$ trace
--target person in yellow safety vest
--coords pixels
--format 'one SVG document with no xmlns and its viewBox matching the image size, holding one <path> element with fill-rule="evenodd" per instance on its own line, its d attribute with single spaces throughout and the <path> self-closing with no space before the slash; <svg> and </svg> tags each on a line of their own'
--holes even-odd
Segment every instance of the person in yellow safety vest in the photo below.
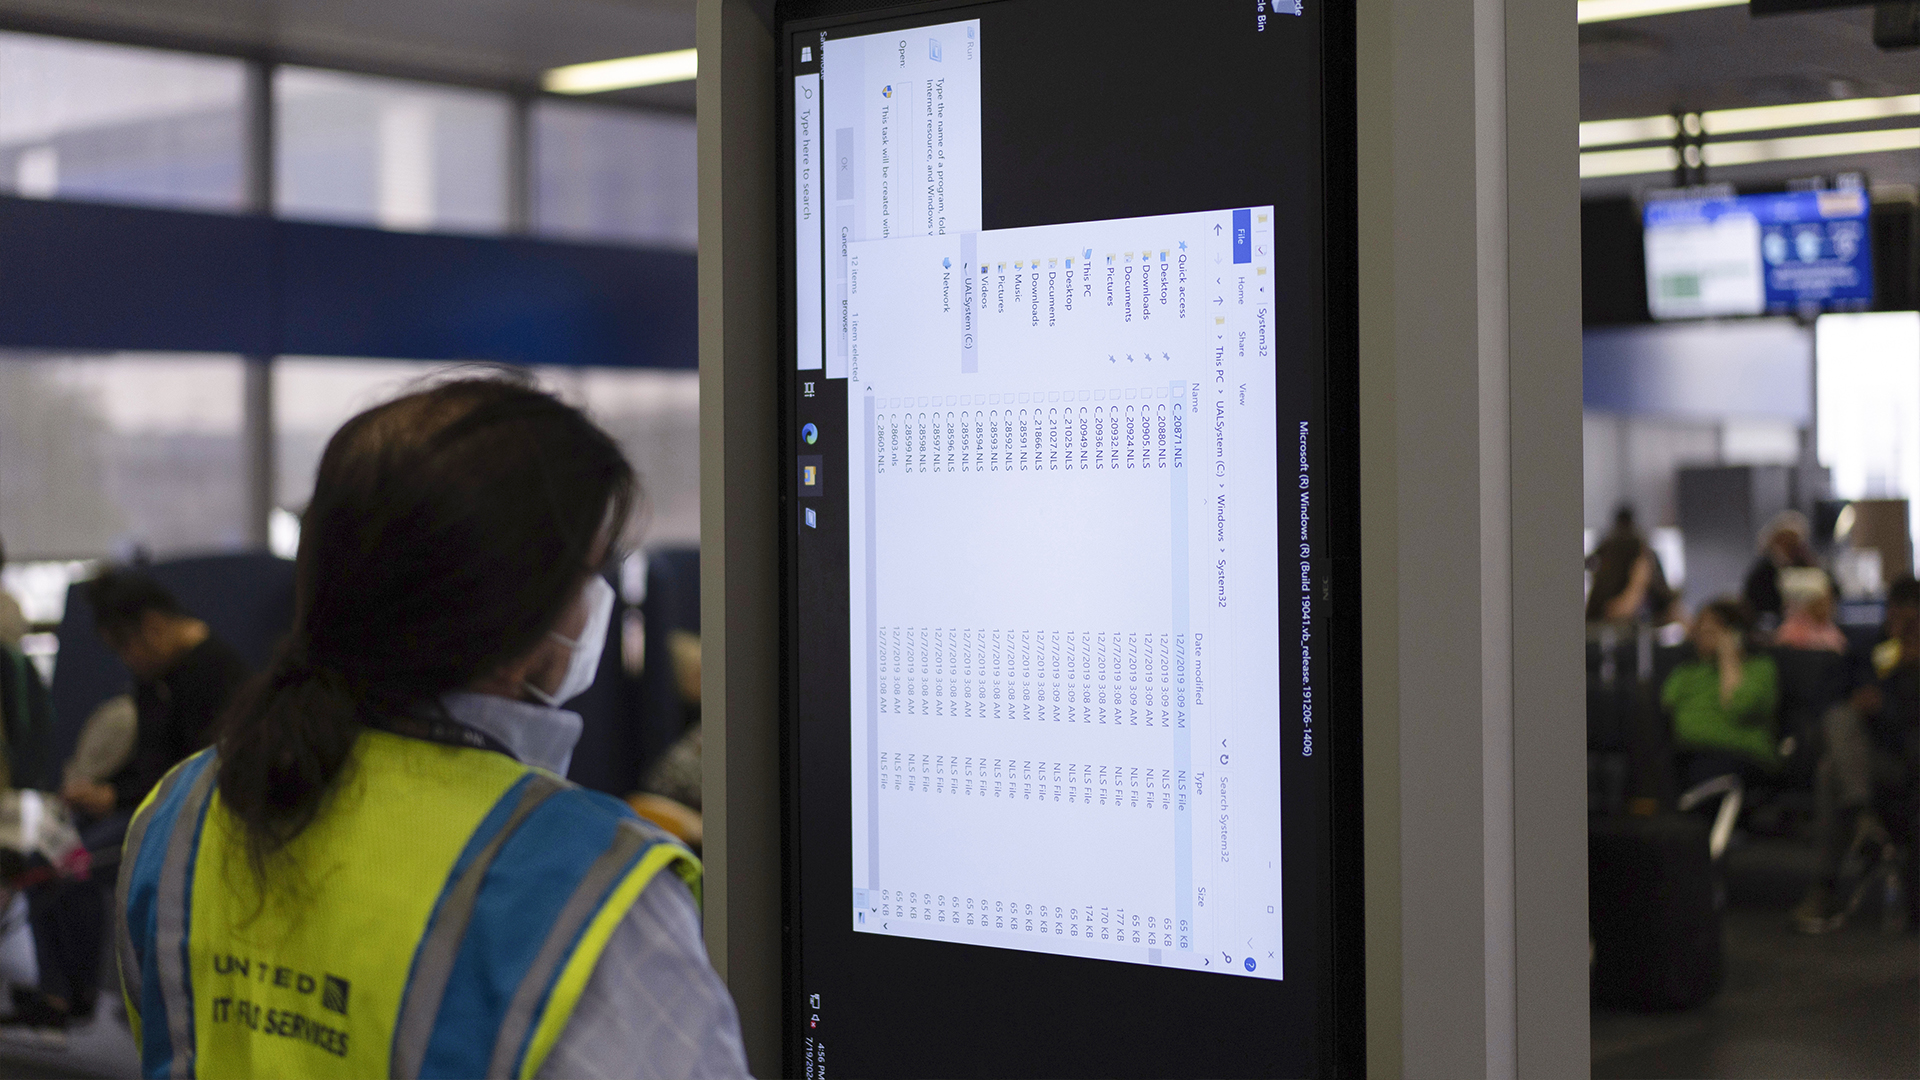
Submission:
<svg viewBox="0 0 1920 1080">
<path fill-rule="evenodd" d="M 637 497 L 637 481 L 615 442 L 577 411 L 516 377 L 447 380 L 362 413 L 343 426 L 325 449 L 299 547 L 294 628 L 267 672 L 240 695 L 216 744 L 173 769 L 139 809 L 127 839 L 116 894 L 118 961 L 145 1076 L 236 1077 L 745 1077 L 746 1067 L 734 1006 L 705 957 L 698 924 L 699 864 L 689 852 L 616 801 L 562 780 L 582 719 L 558 707 L 592 684 L 614 599 L 602 576 Z"/>
</svg>

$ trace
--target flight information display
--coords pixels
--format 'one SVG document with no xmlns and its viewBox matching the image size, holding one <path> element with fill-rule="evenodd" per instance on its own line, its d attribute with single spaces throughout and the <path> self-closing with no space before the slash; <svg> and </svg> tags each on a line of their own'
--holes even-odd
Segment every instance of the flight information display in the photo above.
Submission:
<svg viewBox="0 0 1920 1080">
<path fill-rule="evenodd" d="M 1146 2 L 1105 6 L 1100 23 L 1185 21 L 1164 33 L 1095 31 L 1041 0 L 1008 0 L 898 17 L 885 12 L 784 21 L 790 434 L 789 917 L 801 927 L 789 993 L 792 1072 L 1126 1073 L 1181 1059 L 1197 1070 L 1316 1071 L 1331 1061 L 1332 786 L 1326 745 L 1329 530 L 1327 307 L 1319 58 L 1325 27 L 1298 4 L 1258 2 L 1181 17 Z M 1266 1014 L 1260 1045 L 1203 1053 L 1127 1050 L 1146 1031 L 1105 1035 L 1107 1051 L 1078 1061 L 1044 1029 L 1111 998 L 1105 1021 Z M 1055 990 L 1081 1002 L 1026 1012 Z M 1131 58 L 1106 51 L 1117 37 L 1134 43 Z M 1012 1041 L 979 1044 L 982 1023 Z"/>
<path fill-rule="evenodd" d="M 1805 190 L 1740 196 L 1727 191 L 1698 194 L 1687 191 L 1661 193 L 1646 204 L 1644 214 L 1649 310 L 1658 319 L 1864 309 L 1873 301 L 1870 201 L 1864 188 L 1857 186 L 1832 190 Z"/>
</svg>

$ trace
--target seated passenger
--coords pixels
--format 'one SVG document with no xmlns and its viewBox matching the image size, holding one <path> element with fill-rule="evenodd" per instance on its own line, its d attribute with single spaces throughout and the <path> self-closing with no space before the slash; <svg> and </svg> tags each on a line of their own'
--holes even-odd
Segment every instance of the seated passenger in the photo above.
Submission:
<svg viewBox="0 0 1920 1080">
<path fill-rule="evenodd" d="M 107 782 L 81 780 L 65 784 L 61 795 L 78 809 L 99 818 L 116 809 L 131 811 L 174 765 L 214 741 L 217 722 L 250 673 L 246 662 L 202 621 L 189 613 L 162 585 L 141 574 L 111 570 L 87 584 L 86 595 L 92 605 L 97 631 L 133 676 L 137 723 L 134 753 L 126 765 Z"/>
<path fill-rule="evenodd" d="M 1678 597 L 1667 584 L 1657 556 L 1646 542 L 1635 533 L 1616 531 L 1597 548 L 1592 558 L 1593 578 L 1586 608 L 1586 620 L 1589 625 L 1629 622 L 1659 625 L 1674 620 Z"/>
<path fill-rule="evenodd" d="M 98 632 L 133 676 L 135 714 L 132 754 L 105 780 L 79 768 L 63 780 L 61 796 L 75 810 L 75 821 L 89 850 L 117 850 L 131 812 L 173 766 L 214 741 L 217 722 L 249 673 L 246 663 L 201 620 L 192 616 L 164 587 L 142 574 L 109 570 L 86 587 Z M 90 878 L 55 877 L 28 889 L 30 919 L 40 966 L 40 989 L 15 988 L 13 1021 L 56 1030 L 92 1014 L 98 994 L 106 895 L 113 881 Z"/>
<path fill-rule="evenodd" d="M 1662 706 L 1672 718 L 1675 748 L 1680 752 L 1680 780 L 1685 788 L 1728 773 L 1751 777 L 1775 772 L 1779 761 L 1776 744 L 1777 670 L 1771 657 L 1748 654 L 1747 640 L 1752 624 L 1741 602 L 1727 597 L 1708 604 L 1696 618 L 1691 636 L 1698 659 L 1677 666 L 1662 687 Z"/>
<path fill-rule="evenodd" d="M 1832 584 L 1824 571 L 1814 568 L 1788 568 L 1779 574 L 1786 616 L 1774 636 L 1773 655 L 1779 676 L 1778 730 L 1786 783 L 1810 792 L 1825 743 L 1823 728 L 1826 712 L 1849 697 L 1857 683 L 1862 658 L 1854 655 L 1843 632 L 1834 624 Z"/>
<path fill-rule="evenodd" d="M 1743 596 L 1755 620 L 1765 629 L 1775 628 L 1783 615 L 1783 599 L 1780 583 L 1780 571 L 1792 568 L 1810 568 L 1818 566 L 1818 558 L 1809 541 L 1810 527 L 1805 515 L 1793 510 L 1785 510 L 1776 515 L 1761 532 L 1758 554 L 1747 575 L 1743 589 Z"/>
<path fill-rule="evenodd" d="M 1790 568 L 1780 571 L 1779 582 L 1785 616 L 1774 636 L 1774 642 L 1778 647 L 1843 654 L 1848 650 L 1844 633 L 1833 622 L 1834 607 L 1831 584 L 1825 572 L 1817 568 Z"/>
<path fill-rule="evenodd" d="M 1845 703 L 1832 707 L 1824 717 L 1825 751 L 1816 775 L 1816 818 L 1821 858 L 1819 876 L 1794 913 L 1796 926 L 1806 933 L 1824 933 L 1839 928 L 1847 918 L 1849 897 L 1842 894 L 1839 881 L 1851 855 L 1864 847 L 1870 858 L 1890 842 L 1906 848 L 1904 867 L 1907 926 L 1914 927 L 1920 895 L 1915 876 L 1916 826 L 1920 826 L 1920 586 L 1910 575 L 1892 584 L 1887 603 L 1884 640 L 1873 650 L 1871 677 Z"/>
<path fill-rule="evenodd" d="M 23 637 L 28 631 L 28 624 L 17 601 L 4 588 L 0 586 L 0 648 L 18 650 Z M 0 569 L 4 569 L 6 561 L 4 542 L 0 540 Z"/>
<path fill-rule="evenodd" d="M 82 726 L 73 753 L 62 770 L 63 791 L 85 782 L 108 782 L 131 761 L 137 736 L 137 708 L 131 695 L 122 693 L 97 706 Z"/>
<path fill-rule="evenodd" d="M 15 647 L 0 642 L 0 787 L 32 786 L 38 771 L 33 750 L 45 743 L 53 718 L 51 698 L 47 687 L 33 663 Z"/>
<path fill-rule="evenodd" d="M 101 936 L 105 905 L 128 815 L 95 817 L 75 810 L 74 820 L 84 852 L 50 862 L 51 852 L 32 852 L 7 860 L 19 871 L 26 902 L 28 928 L 39 986 L 16 983 L 10 990 L 14 1012 L 4 1023 L 59 1032 L 72 1020 L 84 1020 L 93 1010 L 104 943 Z M 99 705 L 81 728 L 75 751 L 63 768 L 64 785 L 108 781 L 131 759 L 136 733 L 136 708 L 131 696 L 122 693 Z"/>
</svg>

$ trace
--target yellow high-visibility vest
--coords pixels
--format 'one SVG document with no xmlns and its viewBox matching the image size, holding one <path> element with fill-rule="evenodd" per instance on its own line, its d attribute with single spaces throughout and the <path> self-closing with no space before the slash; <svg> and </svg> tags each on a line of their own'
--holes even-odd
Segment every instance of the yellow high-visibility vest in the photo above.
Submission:
<svg viewBox="0 0 1920 1080">
<path fill-rule="evenodd" d="M 117 956 L 146 1076 L 273 1077 L 532 1077 L 555 1044 L 611 934 L 656 873 L 670 865 L 699 896 L 700 865 L 686 849 L 636 818 L 624 804 L 498 754 L 368 730 L 360 738 L 315 820 L 266 865 L 266 887 L 249 863 L 241 823 L 220 803 L 213 750 L 204 751 L 176 767 L 141 806 L 128 833 L 117 889 Z"/>
</svg>

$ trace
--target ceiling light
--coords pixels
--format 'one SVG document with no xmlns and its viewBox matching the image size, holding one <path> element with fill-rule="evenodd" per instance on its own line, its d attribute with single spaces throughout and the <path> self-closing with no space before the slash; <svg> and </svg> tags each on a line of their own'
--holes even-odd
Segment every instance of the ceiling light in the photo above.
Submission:
<svg viewBox="0 0 1920 1080">
<path fill-rule="evenodd" d="M 1711 111 L 1701 114 L 1706 133 L 1719 134 L 1866 121 L 1920 114 L 1920 93 L 1889 97 L 1850 99 Z"/>
<path fill-rule="evenodd" d="M 1920 127 L 1708 143 L 1699 146 L 1703 165 L 1712 168 L 1811 158 L 1920 150 Z M 1580 176 L 1584 179 L 1671 171 L 1679 165 L 1679 154 L 1671 145 L 1584 153 L 1580 154 Z"/>
<path fill-rule="evenodd" d="M 1583 122 L 1579 124 L 1579 145 L 1583 147 L 1670 140 L 1678 133 L 1678 124 L 1673 116 L 1652 116 L 1648 117 Z"/>
<path fill-rule="evenodd" d="M 1711 8 L 1746 5 L 1747 0 L 1577 0 L 1577 19 L 1579 23 L 1602 22 Z"/>
<path fill-rule="evenodd" d="M 1782 105 L 1708 111 L 1697 115 L 1702 130 L 1711 135 L 1878 120 L 1920 114 L 1920 94 L 1885 97 L 1806 102 Z M 1579 146 L 1587 147 L 1670 140 L 1679 132 L 1673 116 L 1650 116 L 1633 118 L 1582 122 L 1579 126 Z"/>
<path fill-rule="evenodd" d="M 1704 161 L 1710 168 L 1763 162 L 1884 152 L 1920 150 L 1920 127 L 1713 143 L 1704 145 Z"/>
<path fill-rule="evenodd" d="M 1579 163 L 1581 179 L 1670 171 L 1678 166 L 1679 154 L 1671 145 L 1645 148 L 1581 153 Z"/>
<path fill-rule="evenodd" d="M 546 71 L 542 86 L 549 92 L 565 94 L 588 94 L 692 80 L 697 76 L 697 49 L 687 49 L 564 66 Z"/>
</svg>

